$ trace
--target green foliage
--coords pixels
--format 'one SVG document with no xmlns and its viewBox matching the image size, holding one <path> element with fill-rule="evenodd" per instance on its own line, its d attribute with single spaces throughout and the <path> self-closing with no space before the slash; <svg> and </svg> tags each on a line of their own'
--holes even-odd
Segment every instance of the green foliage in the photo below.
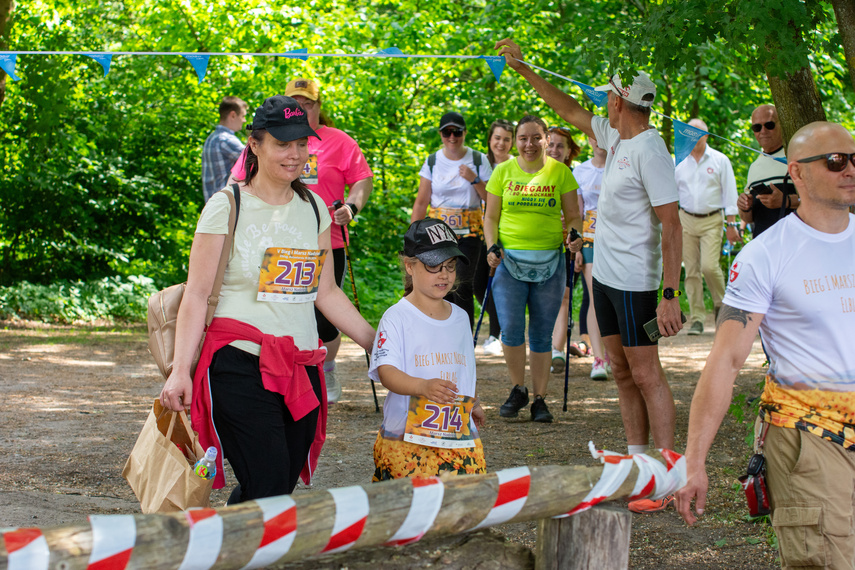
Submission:
<svg viewBox="0 0 855 570">
<path fill-rule="evenodd" d="M 21 55 L 18 59 L 19 82 L 7 81 L 0 131 L 0 284 L 98 281 L 109 276 L 147 275 L 159 288 L 185 279 L 190 244 L 201 207 L 201 145 L 216 121 L 216 106 L 223 95 L 239 95 L 254 108 L 297 75 L 310 75 L 322 85 L 324 111 L 359 142 L 374 172 L 374 192 L 353 231 L 354 266 L 362 310 L 373 320 L 400 295 L 400 271 L 396 260 L 418 183 L 418 170 L 427 154 L 441 147 L 436 122 L 446 110 L 457 109 L 467 116 L 468 145 L 484 152 L 487 127 L 496 118 L 515 120 L 528 113 L 540 114 L 550 124 L 559 124 L 556 116 L 521 78 L 507 69 L 498 84 L 482 60 L 318 57 L 304 61 L 285 57 L 211 57 L 206 79 L 200 84 L 188 61 L 179 56 L 115 56 L 107 78 L 96 61 L 82 56 Z M 307 4 L 252 0 L 178 2 L 30 0 L 17 7 L 7 33 L 10 50 L 106 50 L 271 53 L 305 48 L 314 53 L 372 53 L 392 45 L 409 54 L 490 55 L 498 38 L 514 37 L 530 62 L 590 84 L 601 84 L 613 69 L 649 68 L 662 93 L 660 110 L 683 120 L 699 114 L 715 133 L 757 147 L 747 125 L 752 107 L 771 99 L 763 74 L 763 49 L 770 34 L 781 37 L 781 65 L 793 58 L 810 59 L 831 120 L 851 121 L 853 98 L 829 6 L 812 0 L 740 0 L 684 2 L 532 0 L 524 4 L 511 0 L 432 1 L 313 0 Z M 712 139 L 714 145 L 730 156 L 740 182 L 754 156 L 750 151 Z M 556 84 L 592 107 L 577 88 L 553 78 Z M 782 22 L 798 21 L 791 38 L 779 33 Z M 668 140 L 668 120 L 661 125 Z"/>
<path fill-rule="evenodd" d="M 145 319 L 148 297 L 157 290 L 151 278 L 138 276 L 110 277 L 90 282 L 58 280 L 48 285 L 40 285 L 22 281 L 13 286 L 0 287 L 0 318 L 7 319 L 19 318 L 64 324 L 105 320 L 113 322 L 138 322 Z"/>
</svg>

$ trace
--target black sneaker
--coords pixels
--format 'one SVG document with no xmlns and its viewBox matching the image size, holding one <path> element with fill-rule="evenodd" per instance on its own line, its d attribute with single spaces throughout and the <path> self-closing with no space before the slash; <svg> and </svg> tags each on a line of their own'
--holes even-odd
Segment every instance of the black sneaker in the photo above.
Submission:
<svg viewBox="0 0 855 570">
<path fill-rule="evenodd" d="M 553 416 L 549 411 L 545 401 L 542 396 L 536 396 L 531 408 L 531 415 L 532 421 L 545 423 L 549 423 L 553 422 Z"/>
<path fill-rule="evenodd" d="M 529 402 L 528 390 L 525 386 L 515 385 L 512 390 L 507 400 L 500 408 L 499 412 L 501 417 L 512 418 L 517 417 L 519 410 L 526 406 Z"/>
</svg>

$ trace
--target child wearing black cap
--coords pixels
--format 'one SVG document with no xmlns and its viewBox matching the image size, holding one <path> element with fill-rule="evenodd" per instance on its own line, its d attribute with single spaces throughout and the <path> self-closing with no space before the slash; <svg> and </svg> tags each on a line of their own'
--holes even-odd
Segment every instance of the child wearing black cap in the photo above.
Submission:
<svg viewBox="0 0 855 570">
<path fill-rule="evenodd" d="M 405 273 L 405 297 L 386 311 L 377 329 L 369 374 L 372 379 L 380 381 L 390 392 L 384 404 L 384 419 L 374 446 L 375 471 L 373 482 L 405 477 L 426 477 L 446 472 L 464 474 L 487 473 L 483 450 L 477 429 L 484 425 L 485 415 L 475 395 L 476 379 L 474 347 L 467 312 L 443 299 L 454 287 L 458 264 L 469 264 L 468 260 L 458 247 L 458 241 L 451 227 L 439 219 L 424 219 L 413 222 L 405 235 L 401 258 Z"/>
</svg>

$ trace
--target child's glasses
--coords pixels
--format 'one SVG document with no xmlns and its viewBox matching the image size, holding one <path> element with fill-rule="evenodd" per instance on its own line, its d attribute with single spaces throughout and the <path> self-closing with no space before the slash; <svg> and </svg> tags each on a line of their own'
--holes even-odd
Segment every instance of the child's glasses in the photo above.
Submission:
<svg viewBox="0 0 855 570">
<path fill-rule="evenodd" d="M 455 273 L 457 269 L 458 260 L 454 258 L 442 264 L 434 266 L 429 266 L 423 262 L 422 262 L 425 267 L 426 271 L 430 273 L 436 274 L 441 272 L 443 268 L 449 273 Z"/>
</svg>

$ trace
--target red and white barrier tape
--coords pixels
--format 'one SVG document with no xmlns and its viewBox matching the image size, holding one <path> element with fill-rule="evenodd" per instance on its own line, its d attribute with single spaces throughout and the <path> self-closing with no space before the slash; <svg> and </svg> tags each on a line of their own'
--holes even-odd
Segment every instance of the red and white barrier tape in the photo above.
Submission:
<svg viewBox="0 0 855 570">
<path fill-rule="evenodd" d="M 490 512 L 481 522 L 470 530 L 474 530 L 502 523 L 512 519 L 521 511 L 528 497 L 531 477 L 529 468 L 525 466 L 502 470 L 496 473 L 499 483 L 499 489 L 496 500 Z"/>
<path fill-rule="evenodd" d="M 289 495 L 260 499 L 255 501 L 263 513 L 264 533 L 257 549 L 250 561 L 243 569 L 247 569 L 263 567 L 273 563 L 288 553 L 294 541 L 297 528 L 297 510 L 295 501 Z"/>
<path fill-rule="evenodd" d="M 3 529 L 2 534 L 8 555 L 7 566 L 8 570 L 47 570 L 50 557 L 48 544 L 40 529 L 34 528 L 20 528 L 18 529 Z"/>
<path fill-rule="evenodd" d="M 390 546 L 399 546 L 412 543 L 420 540 L 433 524 L 441 508 L 444 492 L 444 485 L 438 477 L 411 479 L 413 488 L 413 498 L 407 516 L 401 526 L 385 545 Z"/>
<path fill-rule="evenodd" d="M 223 519 L 214 508 L 188 510 L 184 514 L 189 526 L 189 536 L 187 549 L 179 570 L 207 570 L 214 565 L 221 551 L 223 538 Z"/>
<path fill-rule="evenodd" d="M 687 478 L 685 459 L 682 455 L 667 449 L 659 450 L 668 465 L 664 466 L 660 462 L 645 454 L 625 455 L 603 450 L 597 450 L 593 443 L 589 441 L 589 448 L 593 457 L 604 463 L 604 468 L 601 477 L 582 502 L 567 513 L 553 518 L 561 518 L 585 511 L 606 499 L 617 491 L 629 475 L 633 464 L 638 465 L 639 473 L 630 500 L 645 497 L 653 493 L 651 499 L 658 499 L 668 496 L 686 484 Z"/>
<path fill-rule="evenodd" d="M 685 457 L 670 450 L 659 450 L 666 465 L 644 454 L 626 455 L 596 449 L 592 441 L 588 443 L 593 458 L 602 460 L 604 468 L 600 478 L 579 505 L 557 518 L 569 516 L 591 508 L 615 493 L 629 476 L 634 464 L 640 472 L 629 500 L 650 496 L 657 499 L 670 495 L 687 483 Z M 133 515 L 94 515 L 89 517 L 92 531 L 92 547 L 87 570 L 125 570 L 136 543 L 136 523 Z M 250 569 L 270 565 L 287 554 L 292 546 L 297 532 L 297 505 L 289 495 L 255 500 L 263 514 L 264 533 L 254 555 L 244 569 Z M 321 552 L 328 553 L 345 551 L 352 547 L 362 535 L 370 508 L 367 494 L 361 485 L 328 490 L 335 504 L 335 516 L 329 541 Z M 214 566 L 221 552 L 223 543 L 223 518 L 215 509 L 197 509 L 184 513 L 190 528 L 187 549 L 179 570 L 206 570 Z M 419 541 L 433 525 L 440 511 L 444 495 L 444 483 L 437 477 L 411 480 L 413 496 L 405 521 L 385 545 L 401 545 Z M 519 514 L 526 503 L 530 492 L 531 474 L 528 466 L 497 471 L 499 487 L 495 503 L 487 515 L 473 530 L 507 522 Z M 8 553 L 7 570 L 47 570 L 50 558 L 49 546 L 41 530 L 32 528 L 0 529 Z"/>
<path fill-rule="evenodd" d="M 122 570 L 126 568 L 136 542 L 136 523 L 133 515 L 90 515 L 88 519 L 91 526 L 93 543 L 87 570 Z"/>
<path fill-rule="evenodd" d="M 328 491 L 334 499 L 336 510 L 332 533 L 328 544 L 321 552 L 328 553 L 345 551 L 352 547 L 361 535 L 369 512 L 369 501 L 365 491 L 360 485 L 342 488 L 330 489 Z"/>
</svg>

